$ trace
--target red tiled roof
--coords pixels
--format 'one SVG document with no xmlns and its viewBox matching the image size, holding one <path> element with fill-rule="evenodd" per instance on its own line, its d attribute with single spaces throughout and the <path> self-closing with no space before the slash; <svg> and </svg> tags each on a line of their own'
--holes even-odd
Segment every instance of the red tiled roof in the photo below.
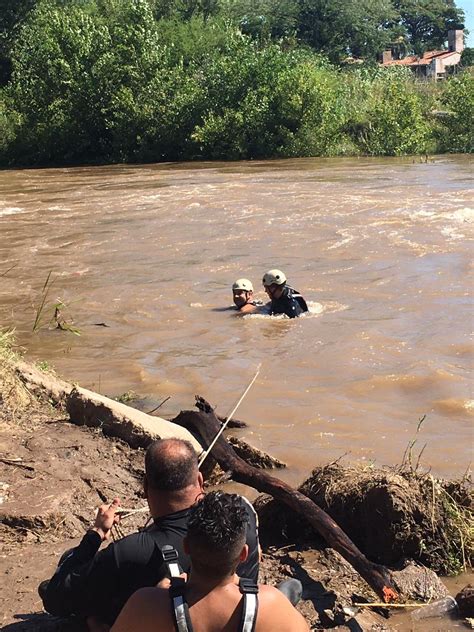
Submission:
<svg viewBox="0 0 474 632">
<path fill-rule="evenodd" d="M 414 66 L 422 66 L 430 64 L 434 58 L 446 58 L 454 54 L 456 54 L 455 51 L 429 51 L 424 53 L 423 57 L 413 56 L 409 56 L 399 60 L 392 60 L 384 62 L 382 65 L 386 66 L 391 65 Z"/>
</svg>

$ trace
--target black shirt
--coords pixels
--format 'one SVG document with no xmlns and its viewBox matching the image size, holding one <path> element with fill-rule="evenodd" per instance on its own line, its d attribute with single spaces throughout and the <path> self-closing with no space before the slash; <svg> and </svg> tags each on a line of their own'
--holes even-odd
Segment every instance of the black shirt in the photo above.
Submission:
<svg viewBox="0 0 474 632">
<path fill-rule="evenodd" d="M 188 573 L 190 568 L 190 561 L 183 549 L 183 538 L 186 534 L 189 508 L 155 520 L 150 527 L 114 542 L 100 551 L 101 537 L 94 531 L 87 532 L 78 546 L 63 556 L 62 560 L 42 595 L 45 610 L 56 616 L 77 615 L 83 617 L 93 615 L 110 625 L 114 622 L 129 597 L 139 588 L 154 586 L 168 574 L 160 549 L 168 543 L 177 550 L 181 568 Z M 249 547 L 249 558 L 236 570 L 239 575 L 257 581 L 259 566 L 258 535 L 255 512 L 248 502 L 249 527 L 247 533 L 247 543 Z"/>
<path fill-rule="evenodd" d="M 272 315 L 281 314 L 285 314 L 290 318 L 298 317 L 301 313 L 309 311 L 305 300 L 299 292 L 289 286 L 285 286 L 281 297 L 277 299 L 272 298 L 270 308 L 270 312 Z"/>
</svg>

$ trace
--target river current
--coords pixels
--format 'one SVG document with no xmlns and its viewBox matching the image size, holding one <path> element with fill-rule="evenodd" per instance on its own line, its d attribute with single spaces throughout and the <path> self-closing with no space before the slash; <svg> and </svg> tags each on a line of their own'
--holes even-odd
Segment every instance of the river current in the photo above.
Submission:
<svg viewBox="0 0 474 632">
<path fill-rule="evenodd" d="M 113 397 L 130 389 L 157 402 L 170 397 L 159 411 L 166 418 L 194 405 L 194 394 L 201 394 L 225 416 L 262 363 L 258 378 L 235 416 L 250 424 L 239 435 L 290 464 L 285 478 L 298 484 L 315 466 L 349 453 L 346 459 L 387 464 L 400 463 L 410 441 L 416 437 L 414 459 L 426 443 L 420 462 L 442 476 L 462 475 L 471 462 L 474 403 L 469 373 L 472 367 L 472 326 L 473 162 L 466 156 L 442 156 L 423 164 L 419 159 L 305 159 L 256 162 L 167 164 L 0 171 L 0 326 L 15 328 L 18 343 L 28 349 L 28 357 L 48 361 L 66 378 Z M 252 279 L 258 298 L 266 299 L 260 283 L 264 271 L 280 267 L 310 303 L 311 313 L 295 320 L 258 316 L 239 317 L 220 308 L 231 305 L 231 283 L 240 276 Z M 62 316 L 73 321 L 81 336 L 47 327 L 57 298 L 67 305 Z M 52 280 L 38 331 L 31 331 L 49 272 Z"/>
</svg>

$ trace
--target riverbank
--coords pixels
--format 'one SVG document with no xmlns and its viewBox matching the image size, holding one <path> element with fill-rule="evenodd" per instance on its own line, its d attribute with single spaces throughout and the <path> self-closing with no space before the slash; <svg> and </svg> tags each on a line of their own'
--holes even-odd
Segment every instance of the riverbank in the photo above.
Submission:
<svg viewBox="0 0 474 632">
<path fill-rule="evenodd" d="M 0 464 L 1 491 L 2 501 L 0 505 L 2 542 L 0 554 L 0 573 L 5 580 L 0 605 L 5 630 L 47 632 L 71 631 L 79 628 L 41 612 L 41 603 L 35 589 L 41 580 L 51 575 L 61 552 L 76 543 L 90 523 L 94 507 L 113 496 L 121 497 L 123 506 L 134 508 L 142 505 L 143 449 L 130 447 L 127 442 L 104 434 L 104 427 L 92 428 L 74 425 L 63 408 L 50 393 L 39 390 L 35 392 L 31 384 L 20 379 L 14 369 L 17 359 L 11 351 L 11 340 L 3 335 L 0 360 L 0 381 L 2 400 L 0 412 L 0 437 L 2 457 Z M 304 598 L 298 607 L 316 631 L 341 624 L 341 630 L 352 629 L 349 622 L 355 617 L 363 630 L 389 630 L 393 624 L 377 614 L 352 608 L 355 594 L 359 600 L 373 601 L 375 596 L 348 563 L 336 553 L 302 532 L 292 540 L 287 529 L 286 543 L 270 544 L 271 532 L 262 519 L 262 540 L 267 540 L 262 568 L 262 582 L 275 583 L 288 576 L 297 576 L 304 584 Z M 426 587 L 431 586 L 431 598 L 445 594 L 445 589 L 436 583 L 433 575 L 426 575 L 425 593 L 418 587 L 417 600 L 427 600 Z M 127 534 L 143 525 L 144 516 L 136 515 L 123 522 L 123 528 Z M 398 630 L 409 629 L 408 622 L 396 620 Z M 280 537 L 286 532 L 280 528 Z"/>
</svg>

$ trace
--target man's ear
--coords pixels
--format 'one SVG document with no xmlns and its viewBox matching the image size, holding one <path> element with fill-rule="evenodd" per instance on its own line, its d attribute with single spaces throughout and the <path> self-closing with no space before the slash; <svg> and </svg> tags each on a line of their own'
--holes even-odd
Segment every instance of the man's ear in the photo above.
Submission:
<svg viewBox="0 0 474 632">
<path fill-rule="evenodd" d="M 144 496 L 147 500 L 148 498 L 148 483 L 146 473 L 144 476 L 143 483 Z"/>
<path fill-rule="evenodd" d="M 247 560 L 249 552 L 249 548 L 247 544 L 244 544 L 244 545 L 241 552 L 240 551 L 239 562 L 244 562 Z"/>
<path fill-rule="evenodd" d="M 198 475 L 198 483 L 202 491 L 203 487 L 204 481 L 202 473 L 199 470 Z"/>
<path fill-rule="evenodd" d="M 186 554 L 189 555 L 189 547 L 188 540 L 186 536 L 184 536 L 183 541 L 183 549 Z"/>
</svg>

